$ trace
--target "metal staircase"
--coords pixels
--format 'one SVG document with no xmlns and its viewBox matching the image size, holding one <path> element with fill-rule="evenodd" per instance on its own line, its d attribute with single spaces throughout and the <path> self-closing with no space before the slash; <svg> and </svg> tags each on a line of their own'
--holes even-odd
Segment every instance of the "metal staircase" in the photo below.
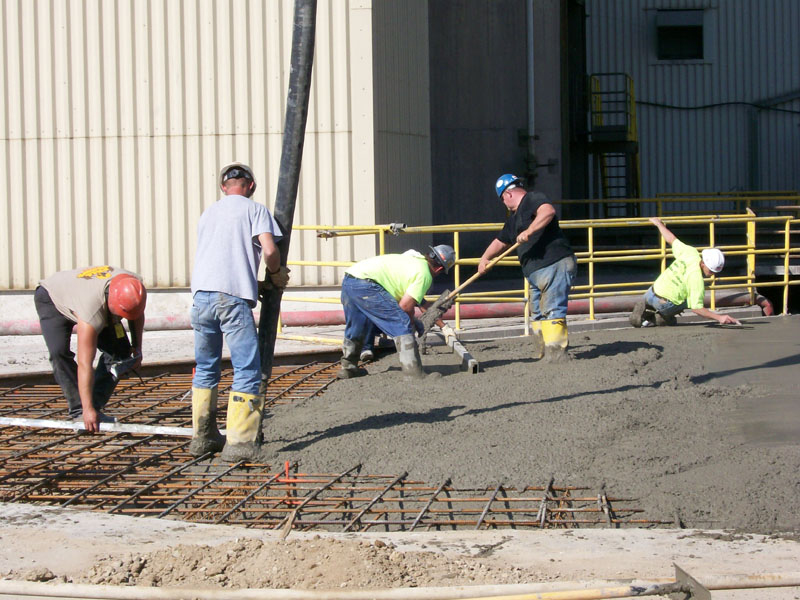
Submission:
<svg viewBox="0 0 800 600">
<path fill-rule="evenodd" d="M 597 73 L 589 75 L 589 88 L 590 131 L 589 152 L 592 158 L 593 197 L 609 201 L 600 205 L 601 214 L 596 217 L 639 217 L 639 203 L 623 200 L 641 197 L 640 171 L 634 88 L 632 78 L 624 73 Z"/>
</svg>

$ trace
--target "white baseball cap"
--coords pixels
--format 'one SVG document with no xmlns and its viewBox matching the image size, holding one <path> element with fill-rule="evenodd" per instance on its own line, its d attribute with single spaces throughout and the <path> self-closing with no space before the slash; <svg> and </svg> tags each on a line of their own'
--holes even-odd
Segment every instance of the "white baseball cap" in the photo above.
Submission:
<svg viewBox="0 0 800 600">
<path fill-rule="evenodd" d="M 703 249 L 701 254 L 703 263 L 708 267 L 708 269 L 714 273 L 718 273 L 723 269 L 725 261 L 724 255 L 719 249 L 713 248 Z"/>
</svg>

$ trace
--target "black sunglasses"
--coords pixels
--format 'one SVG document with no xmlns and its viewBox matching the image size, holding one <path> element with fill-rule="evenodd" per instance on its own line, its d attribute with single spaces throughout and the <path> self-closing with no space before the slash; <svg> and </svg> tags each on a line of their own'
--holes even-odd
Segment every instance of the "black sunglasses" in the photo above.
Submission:
<svg viewBox="0 0 800 600">
<path fill-rule="evenodd" d="M 252 180 L 251 175 L 246 171 L 242 169 L 238 168 L 233 168 L 228 171 L 223 178 L 223 182 L 235 178 L 243 178 L 248 180 Z"/>
</svg>

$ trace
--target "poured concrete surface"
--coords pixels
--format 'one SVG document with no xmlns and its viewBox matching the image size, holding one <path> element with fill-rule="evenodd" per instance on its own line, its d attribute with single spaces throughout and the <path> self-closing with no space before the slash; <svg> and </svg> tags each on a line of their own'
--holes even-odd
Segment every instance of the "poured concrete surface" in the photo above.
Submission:
<svg viewBox="0 0 800 600">
<path fill-rule="evenodd" d="M 484 371 L 476 375 L 460 372 L 458 357 L 439 348 L 423 360 L 431 375 L 420 381 L 403 378 L 394 353 L 369 366 L 370 376 L 334 383 L 323 395 L 293 406 L 277 408 L 265 423 L 265 441 L 275 461 L 298 461 L 303 472 L 339 472 L 361 462 L 365 473 L 397 474 L 408 471 L 411 478 L 437 484 L 450 477 L 454 487 L 544 485 L 552 475 L 556 484 L 585 485 L 597 491 L 605 482 L 610 496 L 635 497 L 649 519 L 680 519 L 686 526 L 760 532 L 800 531 L 800 395 L 800 316 L 757 320 L 739 328 L 694 324 L 668 328 L 622 329 L 573 334 L 570 344 L 573 360 L 565 364 L 548 364 L 530 359 L 530 340 L 523 337 L 467 344 Z"/>
</svg>

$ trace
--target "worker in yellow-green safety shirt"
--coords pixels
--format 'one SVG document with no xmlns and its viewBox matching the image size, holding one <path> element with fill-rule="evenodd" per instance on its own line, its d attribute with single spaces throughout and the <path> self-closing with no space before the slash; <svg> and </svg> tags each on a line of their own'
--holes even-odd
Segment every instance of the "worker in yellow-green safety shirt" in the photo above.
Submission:
<svg viewBox="0 0 800 600">
<path fill-rule="evenodd" d="M 729 315 L 720 314 L 704 307 L 705 285 L 704 278 L 721 272 L 725 262 L 724 254 L 718 249 L 710 248 L 700 251 L 680 241 L 664 224 L 659 218 L 653 217 L 649 220 L 656 226 L 666 242 L 671 246 L 675 260 L 656 280 L 641 299 L 636 304 L 629 318 L 633 327 L 674 325 L 678 314 L 688 308 L 701 317 L 715 320 L 721 324 L 741 325 L 739 321 Z"/>
<path fill-rule="evenodd" d="M 422 367 L 415 332 L 421 332 L 422 325 L 415 317 L 415 308 L 421 304 L 435 276 L 449 271 L 455 263 L 455 253 L 452 247 L 438 244 L 425 255 L 411 249 L 402 254 L 389 254 L 377 256 L 360 261 L 347 269 L 342 285 L 341 297 L 346 321 L 342 351 L 341 368 L 337 375 L 341 380 L 366 375 L 367 371 L 357 365 L 366 334 L 373 332 L 373 325 L 394 339 L 403 373 L 411 377 L 423 377 L 425 373 Z"/>
</svg>

